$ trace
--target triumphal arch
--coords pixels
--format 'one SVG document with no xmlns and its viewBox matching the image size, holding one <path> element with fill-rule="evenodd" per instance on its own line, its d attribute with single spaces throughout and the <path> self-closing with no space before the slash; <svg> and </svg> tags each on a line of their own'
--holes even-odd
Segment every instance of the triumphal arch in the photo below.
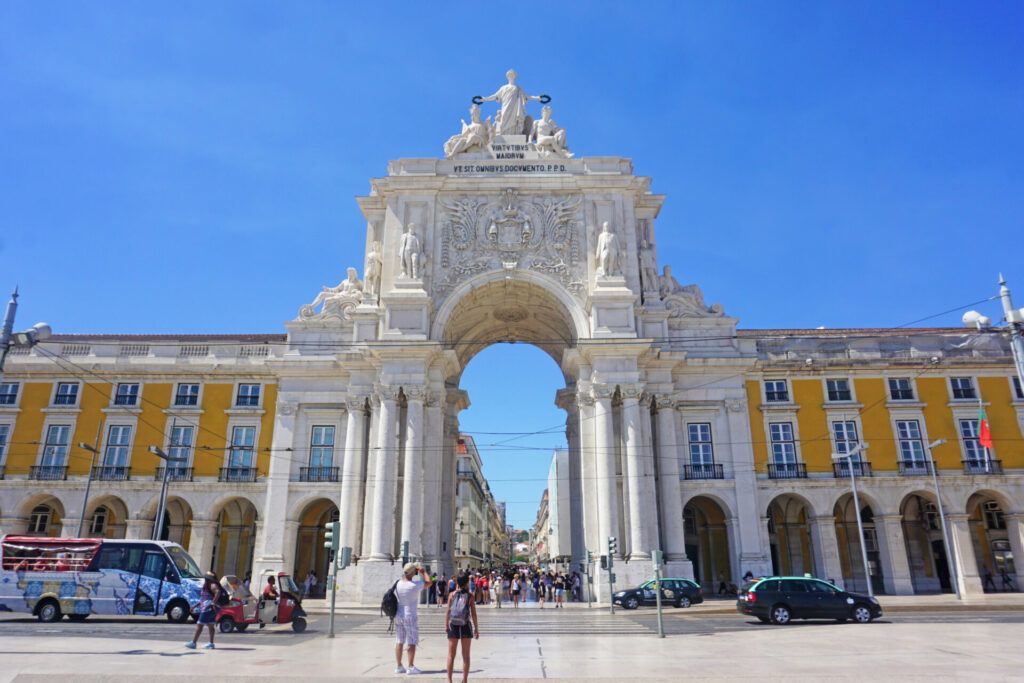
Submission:
<svg viewBox="0 0 1024 683">
<path fill-rule="evenodd" d="M 629 158 L 576 154 L 570 134 L 553 119 L 550 96 L 527 94 L 510 70 L 506 83 L 491 96 L 473 97 L 469 117 L 443 145 L 444 157 L 395 159 L 358 202 L 366 221 L 366 249 L 361 278 L 354 267 L 337 287 L 325 287 L 288 325 L 288 350 L 274 367 L 280 379 L 273 449 L 289 447 L 303 416 L 343 399 L 346 413 L 339 507 L 343 545 L 352 547 L 358 561 L 341 575 L 342 596 L 372 602 L 394 581 L 403 542 L 408 542 L 409 554 L 450 572 L 455 509 L 455 443 L 459 413 L 470 399 L 459 387 L 461 373 L 476 353 L 494 343 L 515 341 L 535 344 L 557 361 L 566 384 L 552 399 L 565 411 L 571 480 L 572 555 L 575 562 L 605 553 L 609 536 L 618 539 L 617 582 L 630 585 L 651 575 L 653 549 L 665 551 L 668 576 L 692 576 L 684 542 L 678 409 L 703 412 L 730 436 L 722 448 L 746 443 L 732 480 L 710 482 L 710 488 L 726 487 L 737 517 L 759 519 L 742 371 L 754 360 L 736 341 L 735 322 L 718 304 L 708 305 L 697 285 L 683 285 L 657 260 L 657 219 L 665 197 L 651 191 L 651 178 L 635 175 Z M 770 567 L 757 526 L 735 527 L 729 541 L 745 570 L 766 571 Z M 271 460 L 265 517 L 285 518 L 296 494 L 287 484 L 287 459 Z M 267 525 L 256 573 L 271 569 L 294 555 L 294 538 Z M 598 579 L 599 596 L 607 598 L 604 573 Z"/>
</svg>

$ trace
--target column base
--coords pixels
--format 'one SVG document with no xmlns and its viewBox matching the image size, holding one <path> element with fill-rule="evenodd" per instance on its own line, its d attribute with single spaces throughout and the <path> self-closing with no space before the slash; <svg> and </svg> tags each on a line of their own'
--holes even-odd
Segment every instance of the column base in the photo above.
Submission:
<svg viewBox="0 0 1024 683">
<path fill-rule="evenodd" d="M 379 605 L 384 594 L 401 576 L 402 567 L 398 561 L 361 560 L 358 564 L 352 565 L 338 573 L 338 600 L 344 602 L 351 602 L 370 606 Z"/>
</svg>

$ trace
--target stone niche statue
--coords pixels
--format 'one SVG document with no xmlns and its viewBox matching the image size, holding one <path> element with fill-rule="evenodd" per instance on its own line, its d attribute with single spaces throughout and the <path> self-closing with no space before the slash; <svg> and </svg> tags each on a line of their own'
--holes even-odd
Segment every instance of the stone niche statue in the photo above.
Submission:
<svg viewBox="0 0 1024 683">
<path fill-rule="evenodd" d="M 487 149 L 493 139 L 494 131 L 489 117 L 484 121 L 480 122 L 480 111 L 477 105 L 473 104 L 470 109 L 471 122 L 468 124 L 462 119 L 462 129 L 460 133 L 452 136 L 444 145 L 445 157 L 449 159 L 460 153 Z"/>
<path fill-rule="evenodd" d="M 366 257 L 365 266 L 365 293 L 371 300 L 375 301 L 379 293 L 380 279 L 382 270 L 381 249 L 380 241 L 373 241 L 370 246 Z"/>
<path fill-rule="evenodd" d="M 719 302 L 710 306 L 706 305 L 703 293 L 699 286 L 695 284 L 681 286 L 672 273 L 671 266 L 666 265 L 660 278 L 659 294 L 669 311 L 670 318 L 699 317 L 721 317 L 725 315 L 723 307 Z"/>
<path fill-rule="evenodd" d="M 299 320 L 321 320 L 331 318 L 336 318 L 342 320 L 349 320 L 353 309 L 363 301 L 363 284 L 358 280 L 356 268 L 351 267 L 347 269 L 347 278 L 335 287 L 324 287 L 311 304 L 302 306 L 299 311 Z M 315 308 L 322 304 L 322 308 L 318 313 Z"/>
<path fill-rule="evenodd" d="M 640 254 L 639 258 L 640 262 L 642 286 L 645 292 L 659 292 L 661 287 L 661 280 L 658 274 L 656 256 L 653 248 L 645 238 L 641 243 Z"/>
<path fill-rule="evenodd" d="M 551 106 L 543 106 L 541 119 L 534 122 L 528 140 L 534 142 L 537 150 L 543 156 L 555 156 L 565 158 L 572 158 L 572 154 L 568 149 L 566 143 L 566 130 L 557 126 L 551 116 Z"/>
<path fill-rule="evenodd" d="M 620 274 L 619 267 L 620 252 L 618 238 L 610 229 L 610 223 L 606 221 L 602 223 L 602 230 L 598 237 L 596 254 L 597 262 L 596 274 L 600 277 L 612 277 Z"/>
<path fill-rule="evenodd" d="M 527 95 L 523 89 L 516 84 L 517 73 L 512 68 L 506 72 L 507 84 L 501 87 L 492 95 L 480 98 L 479 101 L 498 101 L 500 105 L 500 110 L 495 119 L 494 130 L 499 135 L 520 135 L 529 134 L 528 118 L 526 112 L 526 105 L 528 100 L 541 101 L 541 96 L 535 96 Z"/>
<path fill-rule="evenodd" d="M 416 227 L 414 223 L 410 223 L 402 237 L 400 245 L 401 269 L 401 277 L 417 280 L 421 278 L 422 254 L 422 246 L 419 238 L 416 232 Z"/>
</svg>

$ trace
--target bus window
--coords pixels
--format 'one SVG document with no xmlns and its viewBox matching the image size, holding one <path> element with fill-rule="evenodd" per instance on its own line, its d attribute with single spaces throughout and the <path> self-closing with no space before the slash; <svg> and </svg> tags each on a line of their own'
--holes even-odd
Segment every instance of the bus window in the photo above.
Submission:
<svg viewBox="0 0 1024 683">
<path fill-rule="evenodd" d="M 141 566 L 144 549 L 137 546 L 125 546 L 104 544 L 100 551 L 94 564 L 94 570 L 116 570 L 139 573 Z"/>
<path fill-rule="evenodd" d="M 178 546 L 168 546 L 165 549 L 176 567 L 182 579 L 199 579 L 203 578 L 203 573 L 190 555 Z"/>
</svg>

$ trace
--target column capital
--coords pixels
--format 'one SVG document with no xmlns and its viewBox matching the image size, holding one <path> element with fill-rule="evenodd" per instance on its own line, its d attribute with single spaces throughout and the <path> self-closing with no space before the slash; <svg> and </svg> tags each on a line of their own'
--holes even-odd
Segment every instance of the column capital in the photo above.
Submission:
<svg viewBox="0 0 1024 683">
<path fill-rule="evenodd" d="M 366 404 L 370 396 L 370 392 L 357 392 L 349 391 L 345 400 L 345 406 L 349 413 L 366 409 Z"/>
<path fill-rule="evenodd" d="M 1020 512 L 1008 512 L 1004 513 L 1004 518 L 1009 521 L 1012 521 L 1020 523 L 1024 522 L 1024 511 Z"/>
<path fill-rule="evenodd" d="M 374 389 L 374 395 L 377 400 L 384 401 L 397 401 L 399 396 L 400 387 L 382 384 L 375 384 Z"/>
<path fill-rule="evenodd" d="M 426 387 L 421 385 L 414 385 L 410 386 L 402 386 L 402 392 L 408 402 L 426 402 L 429 393 Z"/>
<path fill-rule="evenodd" d="M 615 385 L 605 384 L 591 384 L 590 389 L 590 394 L 593 400 L 610 400 L 614 394 L 615 390 Z"/>
<path fill-rule="evenodd" d="M 640 394 L 639 400 L 640 404 L 649 410 L 652 406 L 654 402 L 654 396 L 648 392 L 644 392 Z"/>
<path fill-rule="evenodd" d="M 639 383 L 633 384 L 621 384 L 619 385 L 620 394 L 623 400 L 641 400 L 643 393 L 644 385 Z"/>
<path fill-rule="evenodd" d="M 877 514 L 872 517 L 877 522 L 886 523 L 890 524 L 895 523 L 902 523 L 904 517 L 900 514 L 889 514 L 879 515 Z"/>
<path fill-rule="evenodd" d="M 297 411 L 299 403 L 296 399 L 289 398 L 287 399 L 279 399 L 277 402 L 276 413 L 278 416 L 291 417 L 295 415 Z"/>
<path fill-rule="evenodd" d="M 970 517 L 967 513 L 952 513 L 946 512 L 945 516 L 950 522 L 957 523 L 964 522 L 968 522 Z"/>
<path fill-rule="evenodd" d="M 663 395 L 654 397 L 654 401 L 656 406 L 659 411 L 669 411 L 673 409 L 675 405 L 675 399 L 670 396 L 665 396 Z"/>
<path fill-rule="evenodd" d="M 811 517 L 812 523 L 817 524 L 830 524 L 834 525 L 836 521 L 834 514 L 826 514 L 824 515 L 818 515 Z"/>
</svg>

